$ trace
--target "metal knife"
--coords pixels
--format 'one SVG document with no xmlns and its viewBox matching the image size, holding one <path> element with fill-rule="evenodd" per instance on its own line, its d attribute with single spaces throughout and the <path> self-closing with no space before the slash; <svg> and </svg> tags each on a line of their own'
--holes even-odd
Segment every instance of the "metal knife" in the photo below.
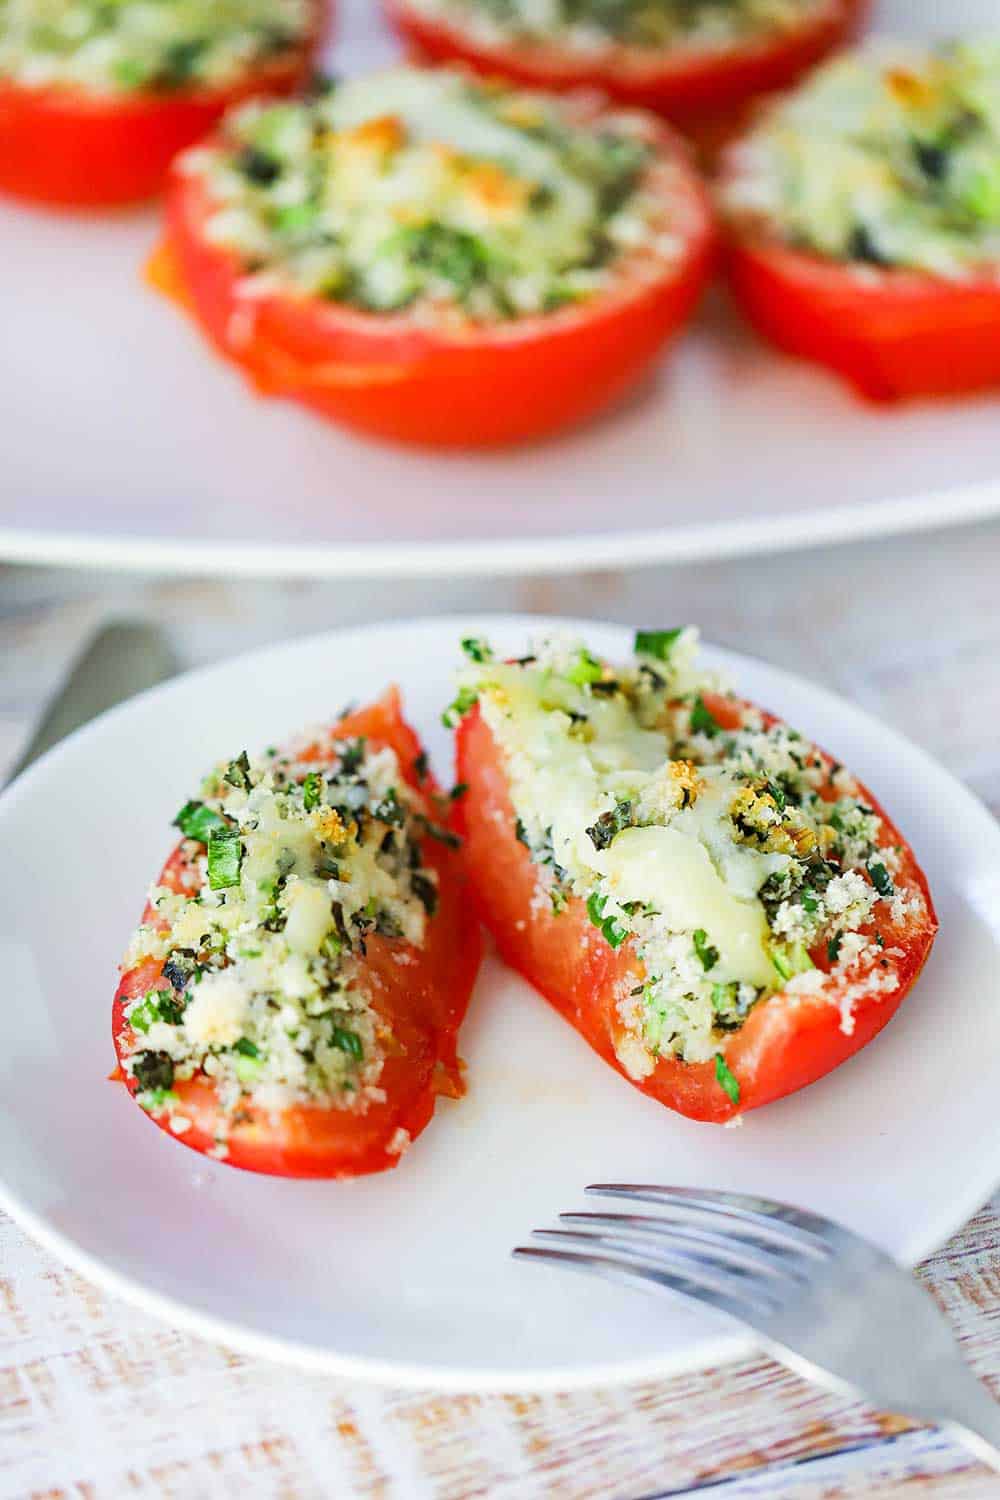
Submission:
<svg viewBox="0 0 1000 1500">
<path fill-rule="evenodd" d="M 48 705 L 27 746 L 8 773 L 7 780 L 12 780 L 58 741 L 102 712 L 175 674 L 179 669 L 179 663 L 163 632 L 158 626 L 139 620 L 115 620 L 101 627 L 76 659 L 58 692 Z"/>
</svg>

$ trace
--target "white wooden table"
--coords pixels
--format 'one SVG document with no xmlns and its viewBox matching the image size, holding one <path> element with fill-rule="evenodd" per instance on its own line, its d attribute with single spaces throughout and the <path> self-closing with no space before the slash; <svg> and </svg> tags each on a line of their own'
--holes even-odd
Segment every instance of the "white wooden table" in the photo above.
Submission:
<svg viewBox="0 0 1000 1500">
<path fill-rule="evenodd" d="M 973 1500 L 1000 1495 L 1000 1481 L 939 1436 L 817 1392 L 763 1358 L 636 1388 L 548 1396 L 452 1397 L 394 1392 L 298 1374 L 182 1335 L 97 1292 L 36 1248 L 10 1221 L 0 1218 L 0 1497 L 4 1500 L 114 1500 L 127 1495 L 195 1497 L 389 1497 L 393 1500 L 627 1499 L 706 1492 L 731 1500 L 852 1500 L 861 1497 Z M 1000 524 L 814 553 L 584 579 L 403 584 L 179 584 L 68 573 L 0 569 L 0 769 L 12 762 L 39 709 L 91 629 L 110 614 L 144 613 L 161 620 L 190 665 L 357 618 L 488 608 L 556 611 L 653 624 L 696 619 L 709 637 L 825 681 L 924 744 L 1000 812 Z M 994 1202 L 922 1268 L 921 1274 L 949 1314 L 972 1363 L 1000 1392 L 1000 1206 Z M 946 1094 L 927 1107 L 947 1109 Z"/>
</svg>

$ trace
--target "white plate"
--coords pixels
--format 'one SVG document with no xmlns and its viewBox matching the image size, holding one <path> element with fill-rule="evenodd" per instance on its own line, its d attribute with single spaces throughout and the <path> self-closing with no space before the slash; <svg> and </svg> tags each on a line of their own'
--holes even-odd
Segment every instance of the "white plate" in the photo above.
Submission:
<svg viewBox="0 0 1000 1500">
<path fill-rule="evenodd" d="M 234 372 L 216 361 L 180 315 L 141 284 L 138 270 L 157 233 L 152 213 L 85 221 L 50 216 L 0 206 L 0 247 L 6 292 L 0 372 L 0 558 L 182 572 L 317 576 L 553 572 L 752 552 L 938 525 L 1000 512 L 996 438 L 1000 401 L 992 397 L 883 411 L 864 406 L 832 376 L 777 356 L 747 333 L 717 294 L 656 377 L 625 407 L 565 439 L 509 454 L 447 457 L 400 450 L 357 439 L 285 404 L 255 402 Z M 879 27 L 913 34 L 995 24 L 996 0 L 882 0 Z M 348 72 L 392 57 L 394 44 L 378 26 L 375 0 L 347 0 L 335 63 Z"/>
<path fill-rule="evenodd" d="M 542 619 L 500 617 L 416 621 L 317 637 L 186 676 L 111 713 L 63 743 L 0 798 L 0 962 L 7 1013 L 0 1059 L 0 1201 L 47 1247 L 104 1287 L 186 1328 L 254 1352 L 353 1377 L 454 1389 L 541 1389 L 648 1377 L 745 1353 L 749 1341 L 708 1313 L 511 1261 L 510 1248 L 561 1210 L 579 1206 L 588 1180 L 646 1180 L 745 1189 L 821 1210 L 859 1230 L 908 1263 L 928 1253 L 980 1206 L 1000 1176 L 994 1069 L 987 1062 L 1000 1054 L 1000 828 L 962 787 L 920 752 L 839 699 L 760 663 L 712 650 L 708 660 L 732 670 L 741 688 L 832 748 L 877 789 L 923 859 L 939 908 L 942 932 L 920 984 L 880 1039 L 826 1080 L 725 1130 L 686 1121 L 629 1088 L 521 981 L 490 959 L 482 975 L 462 1039 L 470 1092 L 458 1105 L 447 1102 L 398 1170 L 382 1177 L 335 1185 L 254 1177 L 194 1155 L 154 1128 L 106 1074 L 113 1062 L 109 1016 L 116 961 L 170 841 L 169 820 L 212 760 L 324 718 L 395 678 L 444 778 L 451 768 L 439 709 L 451 697 L 457 638 L 471 629 L 516 654 Z M 615 655 L 630 644 L 620 627 L 580 626 L 597 648 Z"/>
</svg>

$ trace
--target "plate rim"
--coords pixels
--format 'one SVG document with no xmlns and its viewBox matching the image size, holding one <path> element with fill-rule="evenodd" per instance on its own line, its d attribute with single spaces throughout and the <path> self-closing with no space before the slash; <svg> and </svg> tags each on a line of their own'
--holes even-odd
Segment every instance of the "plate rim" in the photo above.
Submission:
<svg viewBox="0 0 1000 1500">
<path fill-rule="evenodd" d="M 601 572 L 763 555 L 971 525 L 1000 515 L 1000 477 L 878 500 L 865 500 L 818 510 L 802 509 L 778 515 L 614 532 L 554 533 L 536 537 L 354 543 L 317 542 L 286 544 L 277 539 L 245 543 L 107 533 L 103 535 L 0 525 L 0 561 L 63 568 L 97 567 L 125 575 L 155 571 L 168 577 L 229 577 L 245 579 L 377 579 L 495 578 Z"/>
<path fill-rule="evenodd" d="M 102 1290 L 172 1326 L 255 1357 L 262 1357 L 302 1370 L 390 1388 L 479 1393 L 547 1393 L 603 1386 L 607 1388 L 663 1379 L 745 1358 L 765 1348 L 764 1341 L 749 1331 L 726 1328 L 674 1352 L 647 1356 L 641 1359 L 522 1370 L 498 1370 L 487 1367 L 444 1367 L 347 1354 L 275 1334 L 260 1332 L 147 1287 L 139 1278 L 112 1268 L 54 1227 L 0 1177 L 0 1207 L 41 1247 Z M 0 791 L 0 828 L 8 806 L 21 800 L 43 769 L 73 755 L 77 745 L 138 704 L 252 660 L 269 667 L 298 651 L 336 644 L 342 649 L 357 639 L 438 631 L 451 625 L 477 635 L 498 627 L 525 632 L 552 629 L 585 633 L 596 628 L 627 634 L 631 627 L 619 621 L 525 612 L 456 611 L 336 628 L 245 651 L 179 674 L 111 708 L 68 735 Z M 779 693 L 805 690 L 824 709 L 831 710 L 904 754 L 925 774 L 944 784 L 991 833 L 1000 863 L 1000 825 L 979 797 L 919 745 L 831 689 L 761 658 L 705 641 L 706 658 L 734 673 L 747 663 L 766 669 Z M 910 1237 L 899 1259 L 908 1269 L 930 1254 L 973 1217 L 997 1188 L 997 1173 L 980 1166 L 958 1196 L 962 1211 L 930 1220 L 922 1233 Z"/>
</svg>

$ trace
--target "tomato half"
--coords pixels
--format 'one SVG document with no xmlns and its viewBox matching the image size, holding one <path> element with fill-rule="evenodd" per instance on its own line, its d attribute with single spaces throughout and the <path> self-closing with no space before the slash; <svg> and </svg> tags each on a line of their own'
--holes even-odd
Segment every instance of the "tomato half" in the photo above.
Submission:
<svg viewBox="0 0 1000 1500">
<path fill-rule="evenodd" d="M 169 92 L 140 91 L 119 95 L 103 95 L 65 86 L 30 87 L 0 78 L 0 191 L 27 200 L 70 209 L 111 208 L 142 201 L 160 191 L 173 157 L 208 133 L 228 108 L 257 95 L 282 96 L 294 92 L 308 78 L 325 26 L 318 3 L 314 28 L 302 44 L 271 62 L 252 65 L 238 81 L 221 88 L 179 88 Z"/>
<path fill-rule="evenodd" d="M 314 297 L 286 292 L 241 296 L 242 266 L 233 252 L 208 240 L 204 229 L 213 207 L 201 179 L 175 170 L 168 186 L 165 240 L 150 268 L 154 284 L 185 303 L 219 352 L 240 367 L 258 393 L 295 400 L 336 421 L 392 440 L 441 447 L 489 446 L 537 438 L 586 419 L 634 384 L 693 310 L 711 271 L 715 244 L 712 210 L 683 145 L 651 119 L 647 124 L 658 155 L 648 175 L 648 190 L 668 196 L 673 231 L 684 247 L 677 261 L 653 276 L 640 256 L 631 270 L 625 259 L 609 289 L 585 303 L 493 325 L 469 324 L 458 330 L 425 326 L 402 314 L 373 314 Z"/>
<path fill-rule="evenodd" d="M 359 961 L 362 979 L 374 1007 L 389 1029 L 395 1045 L 386 1057 L 378 1083 L 386 1098 L 361 1112 L 301 1106 L 275 1114 L 251 1108 L 227 1130 L 226 1164 L 272 1175 L 321 1178 L 351 1177 L 394 1168 L 400 1160 L 400 1131 L 415 1139 L 430 1121 L 438 1095 L 459 1097 L 463 1090 L 457 1051 L 457 1034 L 469 1002 L 482 954 L 479 930 L 469 906 L 458 854 L 429 835 L 422 845 L 422 863 L 438 872 L 438 910 L 428 924 L 423 948 L 373 935 L 367 940 L 367 956 Z M 408 784 L 423 795 L 428 815 L 434 816 L 437 789 L 429 776 L 420 781 L 415 764 L 422 750 L 418 738 L 402 717 L 398 692 L 394 688 L 375 704 L 340 721 L 335 732 L 343 738 L 365 737 L 372 748 L 392 747 Z M 207 1077 L 174 1083 L 181 1113 L 193 1123 L 184 1134 L 170 1137 L 204 1154 L 213 1152 L 220 1115 L 214 1085 Z M 124 1015 L 127 1003 L 156 985 L 164 964 L 150 958 L 122 976 L 113 1001 L 113 1039 L 119 1062 L 130 1050 L 134 1037 Z M 188 863 L 181 845 L 168 859 L 158 883 L 182 890 Z M 167 1115 L 149 1117 L 169 1134 Z M 131 1094 L 138 1092 L 137 1080 L 121 1075 Z M 148 905 L 143 920 L 156 920 Z"/>
<path fill-rule="evenodd" d="M 675 1058 L 660 1058 L 651 1074 L 639 1081 L 628 1077 L 615 1048 L 624 1033 L 617 1009 L 619 996 L 643 982 L 644 968 L 630 940 L 615 951 L 591 923 L 582 900 L 574 896 L 557 915 L 548 900 L 538 901 L 537 867 L 518 838 L 502 754 L 476 706 L 464 718 L 456 731 L 457 776 L 469 788 L 456 807 L 456 823 L 465 840 L 465 855 L 477 906 L 504 959 L 528 979 L 600 1056 L 640 1090 L 689 1118 L 719 1123 L 795 1091 L 825 1075 L 866 1044 L 885 1026 L 915 981 L 929 953 L 937 927 L 926 881 L 907 845 L 871 795 L 860 787 L 865 803 L 884 820 L 882 842 L 902 846 L 899 880 L 916 883 L 926 899 L 926 913 L 895 925 L 879 918 L 886 956 L 882 961 L 899 982 L 891 993 L 876 989 L 853 999 L 846 1022 L 837 985 L 831 982 L 822 993 L 775 993 L 754 1007 L 744 1025 L 721 1045 L 725 1062 L 739 1084 L 739 1103 L 733 1103 L 716 1078 L 715 1062 L 691 1064 Z M 720 725 L 734 726 L 732 700 L 705 695 L 705 702 Z M 826 952 L 812 953 L 817 969 L 830 970 Z"/>
<path fill-rule="evenodd" d="M 758 236 L 742 238 L 733 230 L 725 261 L 733 296 L 755 328 L 784 351 L 835 370 L 869 400 L 890 401 L 911 397 L 957 395 L 1000 385 L 1000 271 L 958 283 L 920 272 L 836 263 Z"/>
<path fill-rule="evenodd" d="M 498 75 L 532 86 L 556 90 L 596 87 L 623 104 L 654 110 L 710 149 L 729 137 L 745 120 L 750 107 L 761 95 L 791 86 L 802 75 L 858 31 L 870 7 L 870 0 L 830 0 L 793 30 L 770 39 L 713 48 L 677 48 L 661 52 L 613 43 L 585 55 L 554 43 L 484 43 L 457 19 L 430 18 L 405 0 L 384 0 L 389 18 L 420 58 L 435 62 L 454 60 L 466 63 L 485 75 Z"/>
</svg>

